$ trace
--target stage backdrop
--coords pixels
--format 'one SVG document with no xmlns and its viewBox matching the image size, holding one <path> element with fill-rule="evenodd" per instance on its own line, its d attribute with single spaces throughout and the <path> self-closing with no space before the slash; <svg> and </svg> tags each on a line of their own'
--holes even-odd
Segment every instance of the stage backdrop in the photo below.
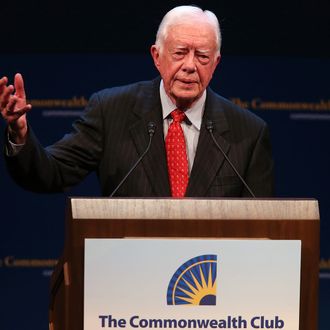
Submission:
<svg viewBox="0 0 330 330">
<path fill-rule="evenodd" d="M 330 113 L 330 60 L 321 59 L 255 57 L 223 57 L 211 85 L 215 91 L 264 118 L 268 123 L 270 128 L 276 172 L 276 197 L 315 198 L 320 202 L 321 224 L 320 288 L 319 310 L 320 314 L 319 330 L 328 330 L 330 326 L 329 314 L 330 303 L 330 207 L 328 190 L 330 183 L 330 149 L 329 145 Z M 43 195 L 24 191 L 9 178 L 1 156 L 0 161 L 0 192 L 2 209 L 0 219 L 0 330 L 14 330 L 22 328 L 29 330 L 45 330 L 48 326 L 48 307 L 50 274 L 57 259 L 61 254 L 64 242 L 64 211 L 67 196 L 100 196 L 96 175 L 92 174 L 83 183 L 64 194 Z M 57 140 L 70 129 L 72 121 L 78 117 L 91 94 L 100 89 L 153 78 L 157 75 L 149 54 L 42 54 L 0 55 L 0 76 L 6 75 L 12 80 L 14 72 L 21 72 L 25 78 L 27 94 L 34 107 L 28 117 L 42 144 L 47 145 Z M 5 131 L 1 121 L 1 133 Z"/>
</svg>

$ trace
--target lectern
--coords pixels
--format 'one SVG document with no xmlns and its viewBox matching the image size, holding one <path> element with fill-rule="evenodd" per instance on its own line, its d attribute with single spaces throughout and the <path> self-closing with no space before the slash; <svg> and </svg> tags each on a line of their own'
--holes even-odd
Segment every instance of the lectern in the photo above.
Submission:
<svg viewBox="0 0 330 330">
<path fill-rule="evenodd" d="M 51 293 L 49 311 L 49 322 L 50 330 L 83 330 L 84 264 L 84 244 L 85 238 L 123 238 L 127 237 L 138 238 L 221 238 L 295 240 L 300 240 L 302 248 L 301 253 L 300 324 L 300 330 L 317 330 L 319 243 L 319 214 L 318 201 L 311 199 L 153 199 L 119 199 L 97 198 L 68 198 L 66 221 L 66 232 L 64 252 L 53 273 L 51 281 Z"/>
</svg>

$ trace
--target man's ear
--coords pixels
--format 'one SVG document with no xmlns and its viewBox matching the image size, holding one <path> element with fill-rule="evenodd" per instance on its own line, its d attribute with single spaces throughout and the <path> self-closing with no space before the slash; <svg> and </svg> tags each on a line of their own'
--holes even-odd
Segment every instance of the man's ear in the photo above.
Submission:
<svg viewBox="0 0 330 330">
<path fill-rule="evenodd" d="M 159 55 L 160 57 L 159 49 L 156 45 L 152 45 L 150 49 L 151 55 L 153 59 L 155 65 L 158 70 L 159 70 Z"/>
<path fill-rule="evenodd" d="M 221 54 L 219 52 L 219 56 L 218 54 L 216 61 L 216 65 L 218 65 L 220 62 L 221 58 Z"/>
<path fill-rule="evenodd" d="M 217 55 L 217 56 L 215 60 L 213 68 L 213 72 L 215 71 L 217 67 L 220 62 L 221 58 L 221 54 Z M 213 75 L 213 73 L 211 74 Z"/>
</svg>

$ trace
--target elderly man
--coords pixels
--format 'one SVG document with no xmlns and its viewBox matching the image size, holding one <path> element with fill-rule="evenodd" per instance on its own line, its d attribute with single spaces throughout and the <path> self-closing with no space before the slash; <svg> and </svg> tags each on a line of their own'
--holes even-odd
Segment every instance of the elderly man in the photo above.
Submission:
<svg viewBox="0 0 330 330">
<path fill-rule="evenodd" d="M 7 76 L 0 79 L 0 107 L 2 116 L 8 124 L 6 159 L 9 171 L 18 184 L 30 190 L 41 192 L 56 192 L 65 190 L 78 183 L 93 170 L 97 172 L 103 196 L 108 196 L 115 191 L 114 196 L 151 197 L 249 197 L 253 196 L 268 197 L 273 194 L 273 164 L 267 126 L 261 119 L 247 110 L 242 109 L 212 91 L 208 86 L 214 72 L 220 60 L 221 35 L 218 21 L 214 13 L 192 6 L 179 6 L 167 13 L 160 24 L 155 43 L 151 48 L 151 55 L 161 76 L 151 81 L 138 82 L 130 85 L 102 90 L 92 95 L 83 116 L 74 123 L 72 132 L 45 149 L 39 144 L 33 130 L 27 123 L 26 114 L 32 107 L 26 101 L 23 79 L 19 73 L 15 77 L 14 86 L 8 84 Z M 123 180 L 132 168 L 131 173 Z"/>
</svg>

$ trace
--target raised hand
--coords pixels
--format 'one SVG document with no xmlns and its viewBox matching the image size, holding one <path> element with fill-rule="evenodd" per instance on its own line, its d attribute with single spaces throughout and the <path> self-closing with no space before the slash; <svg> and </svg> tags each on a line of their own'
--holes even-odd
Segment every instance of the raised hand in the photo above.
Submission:
<svg viewBox="0 0 330 330">
<path fill-rule="evenodd" d="M 17 73 L 14 79 L 14 85 L 8 85 L 8 78 L 4 77 L 0 79 L 0 111 L 2 116 L 7 123 L 9 127 L 9 131 L 11 139 L 17 144 L 24 143 L 27 131 L 27 124 L 26 113 L 32 108 L 31 104 L 26 104 L 26 97 L 23 78 L 21 74 Z"/>
</svg>

